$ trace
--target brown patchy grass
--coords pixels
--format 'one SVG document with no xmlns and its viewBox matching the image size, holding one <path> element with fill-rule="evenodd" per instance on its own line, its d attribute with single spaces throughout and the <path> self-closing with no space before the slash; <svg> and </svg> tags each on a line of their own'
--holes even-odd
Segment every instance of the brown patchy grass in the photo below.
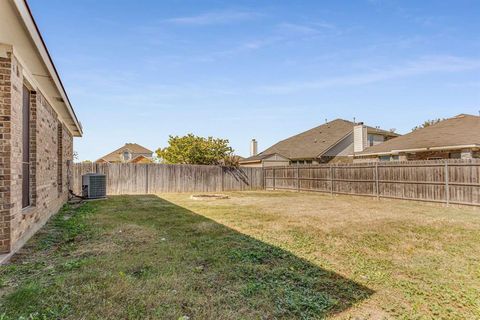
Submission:
<svg viewBox="0 0 480 320">
<path fill-rule="evenodd" d="M 15 319 L 21 316 L 33 318 L 91 319 L 177 319 L 184 316 L 194 319 L 293 319 L 336 318 L 383 319 L 387 318 L 422 319 L 480 319 L 480 210 L 475 208 L 450 207 L 414 202 L 290 192 L 239 192 L 230 194 L 230 200 L 194 201 L 189 194 L 164 194 L 157 196 L 129 196 L 113 197 L 107 201 L 91 203 L 76 209 L 66 208 L 54 218 L 11 264 L 0 268 L 0 319 Z"/>
<path fill-rule="evenodd" d="M 398 317 L 407 319 L 420 318 L 472 319 L 480 317 L 480 212 L 479 208 L 457 207 L 446 207 L 435 204 L 390 200 L 376 200 L 371 198 L 327 195 L 306 193 L 245 193 L 234 194 L 230 200 L 217 201 L 207 204 L 190 201 L 179 195 L 162 195 L 167 199 L 238 231 L 270 244 L 276 245 L 322 268 L 330 270 L 374 290 L 375 294 L 356 306 L 336 316 L 343 317 L 358 316 L 368 318 Z"/>
</svg>

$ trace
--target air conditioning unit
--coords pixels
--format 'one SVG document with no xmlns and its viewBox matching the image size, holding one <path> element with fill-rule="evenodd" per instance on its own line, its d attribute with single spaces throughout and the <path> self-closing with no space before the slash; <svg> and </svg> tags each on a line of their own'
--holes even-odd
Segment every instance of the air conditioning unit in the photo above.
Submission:
<svg viewBox="0 0 480 320">
<path fill-rule="evenodd" d="M 82 176 L 82 196 L 87 199 L 97 199 L 106 197 L 106 176 L 103 174 L 89 173 Z"/>
</svg>

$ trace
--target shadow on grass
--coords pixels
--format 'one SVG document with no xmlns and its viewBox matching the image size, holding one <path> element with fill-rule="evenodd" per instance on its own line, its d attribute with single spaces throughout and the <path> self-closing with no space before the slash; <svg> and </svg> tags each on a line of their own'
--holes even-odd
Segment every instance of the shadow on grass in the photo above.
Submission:
<svg viewBox="0 0 480 320">
<path fill-rule="evenodd" d="M 95 209 L 95 214 L 90 217 L 100 229 L 97 238 L 106 242 L 113 242 L 122 249 L 90 257 L 86 263 L 71 271 L 62 269 L 62 286 L 51 290 L 39 288 L 38 298 L 34 292 L 28 299 L 14 299 L 15 291 L 0 304 L 8 308 L 11 315 L 18 315 L 28 306 L 37 304 L 39 314 L 44 314 L 45 308 L 53 308 L 40 301 L 56 301 L 56 295 L 61 295 L 66 309 L 61 313 L 69 316 L 82 314 L 88 318 L 91 312 L 102 318 L 116 317 L 140 318 L 169 318 L 187 315 L 193 319 L 267 318 L 304 319 L 327 317 L 342 312 L 373 294 L 373 290 L 328 270 L 323 269 L 300 258 L 289 252 L 236 231 L 178 205 L 153 195 L 117 196 L 105 201 L 87 204 Z M 97 297 L 84 294 L 86 288 L 93 284 L 105 289 L 95 294 L 109 301 L 108 305 L 112 306 L 108 313 L 103 309 L 84 310 L 91 302 L 94 306 Z M 114 277 L 119 274 L 130 279 L 119 289 L 112 289 L 120 281 Z M 76 301 L 64 301 L 66 296 L 75 296 Z M 53 283 L 49 280 L 36 279 L 37 283 Z M 106 234 L 112 234 L 113 229 L 116 238 L 106 238 Z M 141 234 L 139 230 L 148 230 L 148 237 Z M 109 297 L 109 292 L 115 292 L 115 299 Z M 126 227 L 134 225 L 134 229 Z M 17 290 L 23 289 L 21 284 Z"/>
<path fill-rule="evenodd" d="M 344 311 L 353 305 L 367 298 L 373 294 L 373 290 L 328 270 L 323 269 L 307 261 L 296 256 L 292 253 L 243 234 L 176 204 L 155 196 L 141 196 L 149 199 L 169 214 L 157 222 L 165 220 L 169 223 L 170 234 L 177 233 L 175 238 L 169 237 L 170 241 L 181 241 L 186 256 L 180 258 L 188 260 L 187 256 L 194 252 L 196 263 L 202 271 L 221 273 L 224 284 L 230 284 L 234 288 L 239 289 L 238 293 L 248 306 L 254 308 L 261 307 L 273 313 L 266 316 L 297 316 L 302 318 L 323 317 Z"/>
</svg>

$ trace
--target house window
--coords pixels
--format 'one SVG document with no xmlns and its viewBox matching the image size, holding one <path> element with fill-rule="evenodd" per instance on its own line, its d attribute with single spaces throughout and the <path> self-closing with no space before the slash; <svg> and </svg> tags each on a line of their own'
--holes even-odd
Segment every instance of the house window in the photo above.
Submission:
<svg viewBox="0 0 480 320">
<path fill-rule="evenodd" d="M 372 135 L 368 135 L 368 146 L 373 146 L 374 144 L 374 136 Z"/>
<path fill-rule="evenodd" d="M 124 161 L 129 161 L 131 157 L 131 156 L 130 152 L 126 151 L 122 153 L 124 154 L 123 155 Z"/>
<path fill-rule="evenodd" d="M 27 87 L 25 85 L 23 88 L 23 96 L 22 119 L 22 208 L 29 207 L 31 202 L 30 195 L 30 93 Z"/>
<path fill-rule="evenodd" d="M 390 161 L 390 156 L 380 156 L 379 159 L 381 161 Z"/>
</svg>

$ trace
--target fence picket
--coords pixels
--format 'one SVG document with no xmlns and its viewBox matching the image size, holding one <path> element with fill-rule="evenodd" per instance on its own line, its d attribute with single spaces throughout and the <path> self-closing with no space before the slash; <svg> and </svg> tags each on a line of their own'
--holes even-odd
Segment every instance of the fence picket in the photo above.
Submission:
<svg viewBox="0 0 480 320">
<path fill-rule="evenodd" d="M 327 192 L 334 194 L 344 194 L 363 195 L 377 197 L 439 202 L 450 204 L 480 205 L 480 159 L 451 159 L 449 160 L 419 161 L 399 162 L 385 162 L 354 164 L 330 165 L 320 165 L 300 166 L 297 170 L 297 175 L 293 177 L 287 174 L 292 167 L 276 167 L 272 169 L 264 168 L 265 189 L 273 189 Z M 302 187 L 298 188 L 299 183 L 302 183 Z M 273 170 L 273 174 L 266 173 Z"/>
<path fill-rule="evenodd" d="M 75 194 L 81 194 L 82 175 L 88 173 L 102 173 L 107 175 L 107 195 L 133 194 L 153 194 L 167 192 L 209 192 L 251 190 L 263 189 L 264 181 L 262 168 L 234 168 L 217 166 L 187 165 L 145 164 L 76 163 L 71 166 L 71 179 L 69 187 Z"/>
</svg>

